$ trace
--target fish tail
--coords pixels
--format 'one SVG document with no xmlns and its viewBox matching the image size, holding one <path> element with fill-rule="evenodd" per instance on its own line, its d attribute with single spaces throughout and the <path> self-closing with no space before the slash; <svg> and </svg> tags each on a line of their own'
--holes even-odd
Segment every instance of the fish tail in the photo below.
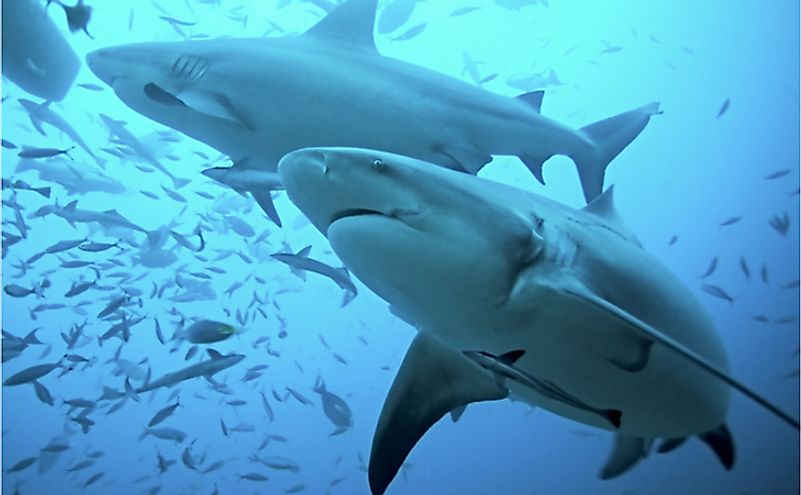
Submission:
<svg viewBox="0 0 801 495">
<path fill-rule="evenodd" d="M 595 145 L 588 150 L 570 155 L 577 167 L 585 199 L 588 203 L 601 194 L 606 169 L 610 162 L 638 136 L 648 123 L 651 116 L 661 113 L 658 103 L 653 102 L 644 106 L 597 122 L 582 128 L 580 132 Z"/>
</svg>

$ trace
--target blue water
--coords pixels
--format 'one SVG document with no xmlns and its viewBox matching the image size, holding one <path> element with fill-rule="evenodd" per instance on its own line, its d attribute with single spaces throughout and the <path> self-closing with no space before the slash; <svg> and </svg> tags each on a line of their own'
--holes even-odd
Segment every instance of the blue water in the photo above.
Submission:
<svg viewBox="0 0 801 495">
<path fill-rule="evenodd" d="M 2 258 L 2 283 L 28 287 L 49 279 L 43 299 L 2 297 L 3 330 L 22 337 L 35 327 L 42 342 L 3 364 L 3 378 L 35 364 L 54 361 L 67 352 L 61 333 L 86 320 L 85 339 L 71 352 L 92 360 L 60 378 L 58 369 L 40 380 L 57 400 L 53 407 L 40 402 L 31 385 L 3 387 L 3 469 L 35 455 L 53 438 L 63 434 L 71 446 L 48 471 L 40 474 L 38 464 L 3 476 L 3 493 L 43 494 L 98 493 L 213 493 L 276 493 L 305 484 L 304 493 L 369 494 L 364 470 L 380 406 L 415 330 L 390 315 L 385 304 L 360 283 L 357 299 L 340 309 L 342 291 L 327 279 L 310 274 L 304 283 L 268 255 L 312 244 L 312 256 L 339 267 L 325 240 L 281 193 L 275 202 L 286 227 L 277 230 L 253 203 L 198 173 L 207 166 L 197 150 L 216 160 L 218 152 L 186 137 L 170 143 L 158 138 L 165 128 L 128 108 L 108 89 L 98 92 L 74 86 L 65 99 L 52 105 L 108 163 L 103 171 L 79 148 L 53 162 L 104 174 L 125 192 L 72 194 L 59 184 L 39 179 L 34 171 L 16 172 L 18 150 L 2 149 L 2 176 L 53 188 L 49 200 L 27 190 L 15 193 L 30 232 Z M 487 0 L 424 0 L 394 34 L 376 34 L 381 53 L 475 83 L 464 70 L 463 51 L 479 62 L 481 76 L 499 74 L 483 87 L 511 97 L 523 91 L 505 84 L 513 74 L 556 74 L 561 84 L 547 86 L 542 113 L 575 128 L 654 100 L 664 109 L 608 169 L 606 184 L 615 184 L 618 208 L 645 247 L 683 280 L 712 316 L 730 357 L 732 373 L 798 418 L 799 288 L 781 288 L 799 275 L 799 171 L 799 4 L 791 1 L 758 2 L 686 1 L 659 2 L 556 0 L 512 10 Z M 667 455 L 653 454 L 620 478 L 601 482 L 596 476 L 611 446 L 612 435 L 525 405 L 507 401 L 472 405 L 457 424 L 443 419 L 421 439 L 388 494 L 480 493 L 529 494 L 790 494 L 799 492 L 799 444 L 797 432 L 735 392 L 727 419 L 737 446 L 737 465 L 728 473 L 697 439 Z M 180 408 L 162 424 L 188 433 L 183 445 L 138 435 L 155 412 L 168 404 L 169 389 L 147 394 L 107 416 L 108 401 L 90 415 L 96 424 L 84 435 L 60 400 L 98 397 L 102 385 L 122 390 L 124 381 L 111 360 L 123 341 L 114 338 L 99 346 L 96 338 L 112 325 L 95 317 L 125 286 L 140 289 L 142 304 L 127 311 L 147 318 L 133 328 L 119 355 L 160 376 L 184 366 L 189 343 L 160 345 L 154 331 L 156 318 L 169 339 L 182 315 L 235 322 L 237 310 L 248 315 L 244 333 L 211 347 L 247 356 L 243 362 L 216 377 L 231 387 L 233 395 L 218 395 L 202 378 L 180 384 Z M 198 24 L 180 27 L 187 35 L 262 37 L 272 20 L 289 34 L 305 31 L 324 11 L 303 1 L 184 1 L 88 0 L 94 9 L 88 29 L 95 39 L 68 31 L 61 8 L 51 5 L 49 13 L 80 56 L 100 47 L 138 41 L 181 41 L 181 35 L 158 16 L 169 15 Z M 22 272 L 19 263 L 60 240 L 88 237 L 102 243 L 117 239 L 81 225 L 75 229 L 59 217 L 31 218 L 41 206 L 75 200 L 80 208 L 100 211 L 113 209 L 150 231 L 169 223 L 188 238 L 204 213 L 206 263 L 185 249 L 173 249 L 177 260 L 162 269 L 137 265 L 137 247 L 94 254 L 77 251 L 46 255 Z M 127 122 L 128 129 L 149 144 L 175 174 L 193 181 L 180 191 L 187 203 L 171 200 L 162 189 L 163 176 L 99 151 L 110 146 L 99 112 Z M 572 163 L 567 158 L 554 158 L 545 166 L 546 187 L 540 186 L 516 158 L 496 158 L 480 175 L 517 185 L 577 207 L 583 201 Z M 7 80 L 3 80 L 2 138 L 19 145 L 65 148 L 74 144 L 51 127 L 46 137 L 36 133 L 16 99 L 33 98 Z M 351 406 L 353 429 L 336 437 L 312 387 L 318 375 Z M 214 298 L 174 304 L 177 286 L 152 299 L 152 288 L 205 269 Z M 93 289 L 71 300 L 62 296 L 75 280 L 96 278 L 91 268 L 63 269 L 59 265 L 73 256 L 103 264 L 114 258 L 125 266 L 103 266 L 99 283 L 109 290 Z M 272 441 L 259 455 L 281 455 L 298 462 L 300 472 L 276 471 L 248 461 L 267 433 L 283 435 L 288 442 Z M 707 282 L 724 287 L 735 299 L 732 304 L 703 293 L 699 277 L 716 255 L 720 265 Z M 191 454 L 206 466 L 223 459 L 223 468 L 203 476 L 181 464 L 181 454 L 192 441 Z M 257 232 L 248 238 L 236 234 L 221 219 L 223 213 L 241 218 Z M 313 406 L 273 399 L 272 389 L 283 395 L 288 385 L 311 399 Z M 768 225 L 772 215 L 789 213 L 790 229 L 782 236 Z M 3 205 L 3 232 L 19 236 L 12 207 Z M 95 450 L 105 453 L 93 465 L 73 473 L 65 472 Z M 256 432 L 222 435 L 221 418 L 229 426 L 252 424 Z M 404 42 L 390 39 L 425 21 L 424 32 Z M 247 367 L 269 365 L 259 379 L 241 382 Z M 178 462 L 160 476 L 156 466 L 157 453 Z M 84 65 L 75 82 L 103 85 Z M 264 391 L 275 412 L 275 422 L 268 421 L 258 391 Z M 270 476 L 266 483 L 238 479 L 249 471 Z M 741 256 L 748 260 L 753 276 L 747 282 L 738 265 Z M 449 13 L 468 4 L 482 8 L 458 18 Z M 265 318 L 250 306 L 255 294 L 264 301 Z M 754 321 L 756 315 L 791 320 L 781 324 Z M 41 303 L 67 305 L 60 309 L 33 311 Z M 763 178 L 783 168 L 788 175 L 771 181 Z M 95 472 L 105 475 L 87 488 L 81 488 Z M 770 274 L 767 285 L 758 276 L 762 263 Z M 238 280 L 245 284 L 229 296 L 224 292 Z M 743 218 L 732 226 L 718 225 L 734 215 Z M 236 398 L 248 402 L 237 409 L 225 403 Z M 239 251 L 246 259 L 235 254 L 213 262 L 224 251 Z M 111 276 L 116 272 L 130 273 L 129 282 Z M 3 200 L 15 198 L 11 190 L 3 190 Z M 730 108 L 717 118 L 725 100 Z"/>
</svg>

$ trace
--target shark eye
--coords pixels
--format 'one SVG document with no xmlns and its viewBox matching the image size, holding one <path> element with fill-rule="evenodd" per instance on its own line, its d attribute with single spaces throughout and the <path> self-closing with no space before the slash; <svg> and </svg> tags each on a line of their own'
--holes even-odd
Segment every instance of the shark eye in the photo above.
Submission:
<svg viewBox="0 0 801 495">
<path fill-rule="evenodd" d="M 379 170 L 379 171 L 385 168 L 385 165 L 381 159 L 375 159 L 373 162 L 373 167 L 375 170 Z"/>
</svg>

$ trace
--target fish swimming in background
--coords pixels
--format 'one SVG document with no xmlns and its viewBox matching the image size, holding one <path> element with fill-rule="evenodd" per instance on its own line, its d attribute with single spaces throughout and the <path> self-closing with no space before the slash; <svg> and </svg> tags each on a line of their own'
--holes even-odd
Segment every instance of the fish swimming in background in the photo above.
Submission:
<svg viewBox="0 0 801 495">
<path fill-rule="evenodd" d="M 47 7 L 52 3 L 55 3 L 63 8 L 67 18 L 68 26 L 71 32 L 82 30 L 89 38 L 94 39 L 94 38 L 88 31 L 88 24 L 91 18 L 92 11 L 92 7 L 86 5 L 84 0 L 77 0 L 76 6 L 68 6 L 63 3 L 62 0 L 47 0 Z"/>
<path fill-rule="evenodd" d="M 356 287 L 351 280 L 348 270 L 344 267 L 340 268 L 336 268 L 309 257 L 311 246 L 307 246 L 296 253 L 275 253 L 270 256 L 279 261 L 299 270 L 317 273 L 330 279 L 345 291 L 342 306 L 346 305 L 356 296 L 358 292 Z"/>
<path fill-rule="evenodd" d="M 729 226 L 737 223 L 743 218 L 739 216 L 735 216 L 729 218 L 725 220 L 719 224 L 720 227 Z"/>
<path fill-rule="evenodd" d="M 726 99 L 722 104 L 716 116 L 718 119 L 726 113 L 729 108 L 730 104 L 730 99 Z"/>
<path fill-rule="evenodd" d="M 319 376 L 312 390 L 319 394 L 321 398 L 324 413 L 328 418 L 337 428 L 329 436 L 334 436 L 343 433 L 352 427 L 352 413 L 350 408 L 346 402 L 339 396 L 327 390 L 325 383 Z"/>
<path fill-rule="evenodd" d="M 717 267 L 718 263 L 718 257 L 716 256 L 711 260 L 709 265 L 707 269 L 700 277 L 702 279 L 706 278 L 713 274 L 715 271 Z"/>
<path fill-rule="evenodd" d="M 66 148 L 68 149 L 44 148 L 39 148 L 23 146 L 21 151 L 18 154 L 19 157 L 36 159 L 43 158 L 49 158 L 63 154 L 70 158 L 69 152 L 75 147 Z"/>
</svg>

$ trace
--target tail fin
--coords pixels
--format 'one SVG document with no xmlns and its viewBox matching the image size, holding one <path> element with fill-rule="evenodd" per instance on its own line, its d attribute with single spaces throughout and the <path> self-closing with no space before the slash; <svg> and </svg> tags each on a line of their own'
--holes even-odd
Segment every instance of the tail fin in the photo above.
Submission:
<svg viewBox="0 0 801 495">
<path fill-rule="evenodd" d="M 587 153 L 578 153 L 571 156 L 576 164 L 585 198 L 588 203 L 602 193 L 603 184 L 605 171 L 609 163 L 638 136 L 645 127 L 652 115 L 661 113 L 658 103 L 654 102 L 641 107 L 597 122 L 582 128 L 581 132 L 595 144 L 595 148 Z"/>
</svg>

